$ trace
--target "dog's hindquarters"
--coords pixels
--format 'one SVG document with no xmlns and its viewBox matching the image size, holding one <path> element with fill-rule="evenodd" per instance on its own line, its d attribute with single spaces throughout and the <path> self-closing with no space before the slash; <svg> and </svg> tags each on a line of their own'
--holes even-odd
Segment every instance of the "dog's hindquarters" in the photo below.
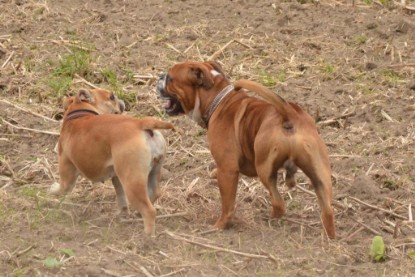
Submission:
<svg viewBox="0 0 415 277">
<path fill-rule="evenodd" d="M 264 122 L 259 131 L 255 140 L 255 165 L 258 176 L 270 193 L 273 208 L 272 213 L 272 217 L 281 217 L 285 212 L 284 202 L 276 187 L 277 182 L 278 170 L 283 167 L 286 171 L 286 183 L 288 187 L 296 186 L 294 175 L 298 167 L 309 177 L 316 193 L 321 211 L 321 219 L 329 238 L 334 239 L 335 235 L 334 216 L 331 204 L 332 198 L 332 193 L 331 170 L 327 150 L 325 145 L 318 133 L 315 124 L 307 118 L 303 120 L 294 122 L 295 132 L 287 132 L 282 128 L 275 128 L 271 135 L 269 131 L 272 127 L 273 123 L 270 118 L 267 124 Z M 269 137 L 276 138 L 270 140 Z"/>
<path fill-rule="evenodd" d="M 160 189 L 159 184 L 161 177 L 161 170 L 165 155 L 167 147 L 166 141 L 163 136 L 159 131 L 155 130 L 146 130 L 146 137 L 148 145 L 150 146 L 152 159 L 151 162 L 151 169 L 148 176 L 148 182 L 147 186 L 148 190 L 148 195 L 152 203 L 154 203 L 160 195 Z"/>
<path fill-rule="evenodd" d="M 121 182 L 123 190 L 131 207 L 139 211 L 143 218 L 144 222 L 144 230 L 146 234 L 155 235 L 155 219 L 156 211 L 153 204 L 159 195 L 159 188 L 160 172 L 166 149 L 166 143 L 161 133 L 156 130 L 147 129 L 143 130 L 141 123 L 143 122 L 138 122 L 137 132 L 132 133 L 131 137 L 122 143 L 115 145 L 116 149 L 112 149 L 115 172 Z"/>
<path fill-rule="evenodd" d="M 295 153 L 298 153 L 295 158 L 295 163 L 310 179 L 316 193 L 321 211 L 321 219 L 326 231 L 328 238 L 335 239 L 335 233 L 334 212 L 331 204 L 332 200 L 332 190 L 331 171 L 329 159 L 326 147 L 323 141 L 319 135 L 315 127 L 306 130 L 307 136 L 303 137 L 301 141 L 297 143 Z"/>
<path fill-rule="evenodd" d="M 151 235 L 155 235 L 155 221 L 156 211 L 151 202 L 148 196 L 147 187 L 148 175 L 151 169 L 150 165 L 151 155 L 150 150 L 146 147 L 142 147 L 145 143 L 142 133 L 138 136 L 136 136 L 129 139 L 128 143 L 125 142 L 116 146 L 116 149 L 112 149 L 115 172 L 121 182 L 123 190 L 128 200 L 129 205 L 133 208 L 139 211 L 143 218 L 144 222 L 144 232 Z"/>
</svg>

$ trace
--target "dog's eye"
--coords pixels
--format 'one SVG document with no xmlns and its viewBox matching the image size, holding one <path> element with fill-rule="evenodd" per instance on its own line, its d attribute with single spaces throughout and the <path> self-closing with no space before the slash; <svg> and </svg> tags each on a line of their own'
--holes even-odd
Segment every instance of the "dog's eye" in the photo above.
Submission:
<svg viewBox="0 0 415 277">
<path fill-rule="evenodd" d="M 111 94 L 110 96 L 110 100 L 115 100 L 115 98 L 114 94 Z"/>
</svg>

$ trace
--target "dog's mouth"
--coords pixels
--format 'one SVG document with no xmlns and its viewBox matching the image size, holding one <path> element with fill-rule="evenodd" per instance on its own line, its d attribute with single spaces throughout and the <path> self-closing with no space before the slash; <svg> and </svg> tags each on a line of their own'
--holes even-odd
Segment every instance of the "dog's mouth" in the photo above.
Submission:
<svg viewBox="0 0 415 277">
<path fill-rule="evenodd" d="M 159 79 L 156 88 L 156 90 L 159 95 L 162 99 L 166 100 L 166 102 L 163 106 L 167 114 L 171 116 L 181 114 L 185 113 L 184 112 L 184 110 L 181 104 L 177 98 L 171 95 L 167 92 L 167 88 L 168 76 L 167 74 L 162 74 Z"/>
<path fill-rule="evenodd" d="M 173 115 L 183 114 L 184 112 L 184 111 L 180 103 L 176 98 L 172 97 L 169 98 L 163 98 L 167 100 L 167 101 L 163 106 L 168 115 L 172 116 Z"/>
</svg>

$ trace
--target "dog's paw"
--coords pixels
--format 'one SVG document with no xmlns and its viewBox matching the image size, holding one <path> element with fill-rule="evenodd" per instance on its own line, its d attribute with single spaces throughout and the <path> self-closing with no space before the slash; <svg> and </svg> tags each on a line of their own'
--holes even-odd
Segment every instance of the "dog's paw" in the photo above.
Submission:
<svg viewBox="0 0 415 277">
<path fill-rule="evenodd" d="M 271 218 L 280 218 L 284 216 L 285 212 L 285 208 L 283 207 L 274 207 L 271 212 Z"/>
<path fill-rule="evenodd" d="M 228 222 L 224 222 L 220 220 L 218 220 L 212 227 L 213 229 L 218 230 L 223 230 L 227 228 L 229 224 Z"/>
<path fill-rule="evenodd" d="M 61 186 L 60 183 L 56 182 L 54 182 L 50 187 L 48 191 L 49 195 L 50 194 L 56 195 L 59 194 L 61 190 Z"/>
</svg>

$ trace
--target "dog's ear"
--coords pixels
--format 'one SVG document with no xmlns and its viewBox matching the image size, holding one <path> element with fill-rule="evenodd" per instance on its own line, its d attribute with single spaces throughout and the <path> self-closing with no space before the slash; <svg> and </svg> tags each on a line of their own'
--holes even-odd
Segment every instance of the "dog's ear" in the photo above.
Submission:
<svg viewBox="0 0 415 277">
<path fill-rule="evenodd" d="M 85 89 L 80 89 L 76 97 L 77 98 L 76 100 L 80 102 L 92 102 L 93 98 L 93 96 L 90 91 L 89 91 Z"/>
<path fill-rule="evenodd" d="M 69 106 L 75 101 L 75 97 L 73 96 L 66 98 L 63 100 L 63 107 L 65 111 L 66 111 Z"/>
<path fill-rule="evenodd" d="M 214 61 L 208 61 L 208 62 L 214 69 L 215 70 L 219 72 L 220 73 L 225 76 L 225 74 L 222 67 L 218 62 Z"/>
<path fill-rule="evenodd" d="M 200 66 L 192 68 L 191 69 L 191 79 L 194 84 L 198 86 L 204 87 L 205 89 L 209 89 L 214 85 L 214 81 L 212 75 L 206 66 Z"/>
</svg>

